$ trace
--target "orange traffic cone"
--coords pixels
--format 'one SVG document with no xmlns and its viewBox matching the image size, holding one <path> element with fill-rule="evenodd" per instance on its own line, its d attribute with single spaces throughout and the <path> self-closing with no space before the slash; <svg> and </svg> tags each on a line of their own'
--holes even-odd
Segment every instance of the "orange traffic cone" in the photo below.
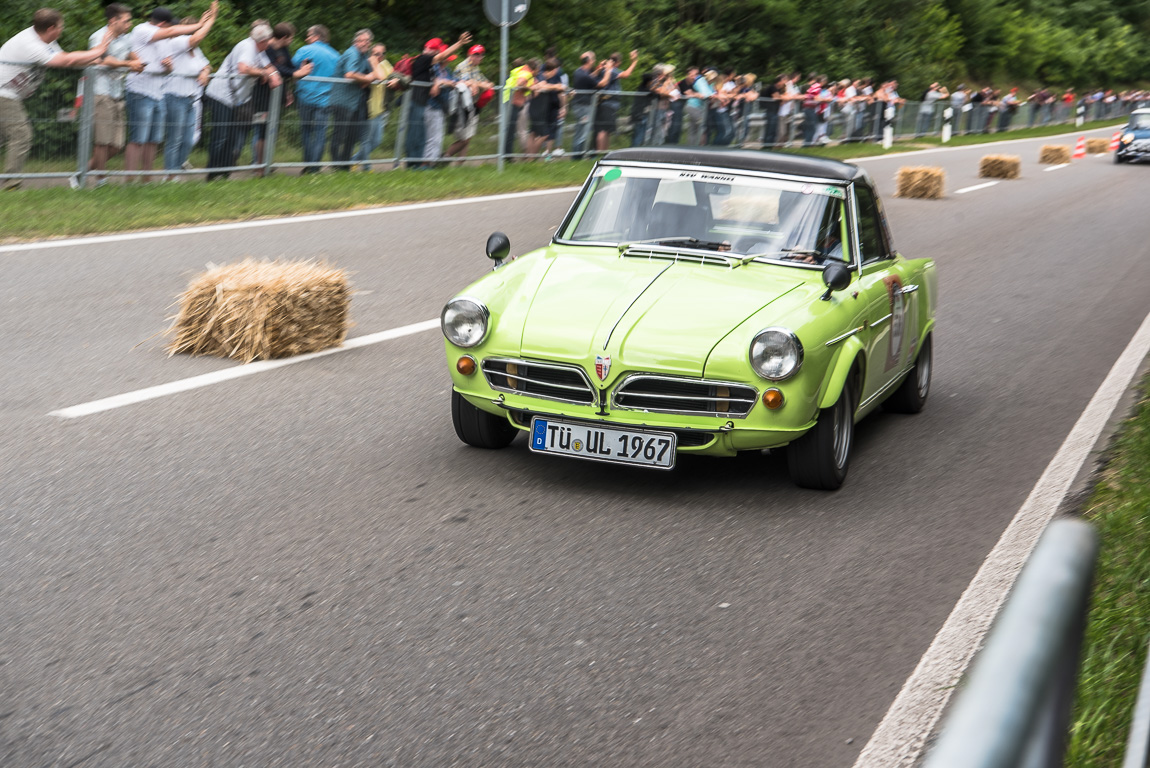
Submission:
<svg viewBox="0 0 1150 768">
<path fill-rule="evenodd" d="M 1111 140 L 1110 144 L 1109 149 L 1112 152 L 1116 151 L 1120 145 L 1120 139 L 1123 132 L 1119 131 L 1114 133 Z"/>
<path fill-rule="evenodd" d="M 1086 157 L 1085 137 L 1083 135 L 1077 142 L 1072 155 L 1072 159 L 1081 159 Z"/>
</svg>

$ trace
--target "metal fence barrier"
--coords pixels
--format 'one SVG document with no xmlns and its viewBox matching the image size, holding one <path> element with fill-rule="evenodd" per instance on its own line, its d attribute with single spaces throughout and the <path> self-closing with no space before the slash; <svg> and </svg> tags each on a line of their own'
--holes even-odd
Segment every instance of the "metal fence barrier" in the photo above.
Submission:
<svg viewBox="0 0 1150 768">
<path fill-rule="evenodd" d="M 254 115 L 226 114 L 222 118 L 199 106 L 201 137 L 179 168 L 165 167 L 161 159 L 154 170 L 125 170 L 123 153 L 113 158 L 102 172 L 90 171 L 96 124 L 93 66 L 75 89 L 74 72 L 48 71 L 44 86 L 24 103 L 33 131 L 32 151 L 19 173 L 0 173 L 0 185 L 9 180 L 72 178 L 73 186 L 85 186 L 90 176 L 182 179 L 211 169 L 212 178 L 239 171 L 260 174 L 281 170 L 304 173 L 324 167 L 371 170 L 378 167 L 428 167 L 469 160 L 482 162 L 593 156 L 623 146 L 698 145 L 733 146 L 764 149 L 826 143 L 883 141 L 885 128 L 893 139 L 941 135 L 945 125 L 955 135 L 1004 131 L 1032 125 L 1118 117 L 1144 104 L 1127 101 L 1091 104 L 1088 109 L 1059 102 L 1037 108 L 1023 103 L 1013 114 L 971 103 L 954 110 L 944 103 L 904 102 L 889 110 L 884 103 L 828 102 L 821 111 L 803 107 L 801 101 L 753 100 L 725 109 L 694 99 L 667 100 L 645 93 L 568 91 L 566 114 L 552 124 L 529 105 L 522 108 L 502 99 L 502 90 L 470 120 L 460 118 L 440 120 L 412 103 L 411 92 L 391 95 L 382 113 L 368 118 L 361 113 L 351 121 L 334 116 L 334 110 L 307 111 L 299 101 L 285 108 L 278 89 L 272 93 L 267 112 Z M 225 164 L 208 156 L 213 138 L 225 135 L 231 159 Z M 76 93 L 76 104 L 59 105 L 61 93 Z M 342 79 L 308 77 L 314 82 L 343 83 Z M 342 137 L 338 157 L 333 157 L 335 135 Z M 311 143 L 310 159 L 304 156 L 305 145 Z M 509 130 L 500 131 L 505 119 Z M 320 156 L 314 159 L 318 140 Z"/>
<path fill-rule="evenodd" d="M 1096 531 L 1085 521 L 1064 519 L 1052 522 L 1038 542 L 994 624 L 949 715 L 939 741 L 926 759 L 925 768 L 1051 768 L 1062 766 L 1098 545 Z"/>
<path fill-rule="evenodd" d="M 1148 650 L 1139 691 L 1134 709 L 1131 727 L 1122 768 L 1150 768 L 1150 647 Z"/>
</svg>

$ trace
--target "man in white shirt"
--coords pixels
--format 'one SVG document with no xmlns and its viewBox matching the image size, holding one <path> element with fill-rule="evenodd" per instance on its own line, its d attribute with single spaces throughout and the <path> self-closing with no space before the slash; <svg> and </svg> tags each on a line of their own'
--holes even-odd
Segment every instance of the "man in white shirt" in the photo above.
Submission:
<svg viewBox="0 0 1150 768">
<path fill-rule="evenodd" d="M 210 8 L 201 17 L 198 23 L 174 25 L 172 12 L 164 7 L 157 7 L 150 15 L 148 21 L 133 28 L 129 34 L 132 51 L 144 64 L 144 70 L 129 75 L 126 82 L 129 142 L 125 154 L 126 170 L 152 170 L 159 144 L 163 139 L 165 117 L 163 107 L 163 81 L 168 72 L 162 62 L 167 54 L 167 47 L 161 42 L 174 37 L 193 34 L 215 17 L 218 7 L 218 0 L 213 0 Z"/>
<path fill-rule="evenodd" d="M 184 181 L 183 177 L 174 175 L 188 159 L 194 142 L 196 121 L 196 103 L 207 84 L 212 69 L 209 61 L 198 47 L 210 31 L 216 18 L 212 13 L 198 31 L 191 35 L 172 38 L 162 44 L 165 55 L 161 62 L 169 72 L 162 85 L 165 117 L 165 141 L 163 163 L 164 169 L 170 173 L 165 179 L 171 181 Z"/>
<path fill-rule="evenodd" d="M 127 35 L 132 23 L 131 9 L 125 5 L 113 3 L 105 8 L 107 24 L 89 37 L 89 47 L 95 47 L 107 34 L 111 35 L 105 55 L 96 61 L 102 69 L 96 72 L 92 88 L 94 99 L 93 112 L 93 151 L 88 171 L 104 171 L 108 160 L 123 151 L 126 142 L 124 92 L 125 68 L 137 72 L 143 69 L 143 62 L 139 61 L 132 52 Z M 80 186 L 79 173 L 69 179 L 73 189 Z"/>
<path fill-rule="evenodd" d="M 31 148 L 32 130 L 22 102 L 37 90 L 44 76 L 44 67 L 79 67 L 87 65 L 104 55 L 110 38 L 110 32 L 91 50 L 67 53 L 56 43 L 64 28 L 63 14 L 53 9 L 45 8 L 37 11 L 33 17 L 33 25 L 19 33 L 0 46 L 0 143 L 7 145 L 7 154 L 4 169 L 4 174 L 15 175 L 21 172 Z M 20 185 L 20 178 L 3 179 L 3 189 L 17 189 Z"/>
<path fill-rule="evenodd" d="M 251 113 L 245 114 L 244 106 L 251 102 L 256 81 L 261 80 L 274 89 L 282 86 L 282 79 L 266 53 L 274 32 L 268 24 L 257 24 L 251 31 L 249 36 L 237 44 L 227 56 L 215 78 L 211 80 L 204 93 L 204 103 L 210 117 L 211 133 L 209 138 L 208 181 L 227 177 L 229 172 L 216 170 L 236 165 L 251 126 Z"/>
</svg>

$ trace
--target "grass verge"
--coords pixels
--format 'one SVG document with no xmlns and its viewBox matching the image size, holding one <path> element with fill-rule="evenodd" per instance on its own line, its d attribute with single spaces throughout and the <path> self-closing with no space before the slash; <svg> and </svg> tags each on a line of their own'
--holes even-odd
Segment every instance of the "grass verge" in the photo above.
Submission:
<svg viewBox="0 0 1150 768">
<path fill-rule="evenodd" d="M 0 241 L 25 240 L 242 220 L 522 191 L 543 188 L 581 185 L 592 166 L 592 161 L 508 164 L 501 175 L 493 165 L 448 167 L 430 171 L 391 171 L 383 173 L 328 173 L 303 176 L 277 174 L 264 178 L 237 179 L 208 185 L 197 180 L 181 184 L 110 184 L 97 189 L 74 191 L 65 186 L 2 193 L 3 215 L 0 219 Z"/>
<path fill-rule="evenodd" d="M 265 178 L 238 179 L 206 186 L 199 179 L 183 184 L 113 184 L 78 192 L 63 186 L 3 193 L 3 215 L 0 219 L 0 243 L 282 216 L 577 185 L 581 184 L 592 166 L 591 161 L 549 163 L 512 163 L 500 175 L 492 164 L 450 167 L 428 172 L 392 171 L 381 173 L 323 173 L 304 177 L 279 173 Z M 897 142 L 889 151 L 876 144 L 853 143 L 834 146 L 786 150 L 799 153 L 846 159 L 943 146 L 937 137 Z M 1063 124 L 1011 131 L 1009 139 L 1024 139 L 1065 133 L 1074 129 Z M 1004 140 L 1004 133 L 955 136 L 947 146 L 962 146 Z M 1120 124 L 1121 120 L 1085 124 L 1081 130 Z"/>
<path fill-rule="evenodd" d="M 1089 617 L 1070 744 L 1065 765 L 1069 768 L 1101 768 L 1121 765 L 1150 635 L 1150 560 L 1147 556 L 1147 545 L 1150 540 L 1150 377 L 1142 381 L 1137 412 L 1122 428 L 1105 469 L 1087 505 L 1085 515 L 1098 529 L 1101 544 Z"/>
</svg>

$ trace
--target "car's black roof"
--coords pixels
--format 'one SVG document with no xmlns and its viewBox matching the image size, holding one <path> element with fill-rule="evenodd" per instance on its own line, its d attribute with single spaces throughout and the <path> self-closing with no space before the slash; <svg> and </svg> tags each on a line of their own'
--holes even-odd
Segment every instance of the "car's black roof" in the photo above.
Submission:
<svg viewBox="0 0 1150 768">
<path fill-rule="evenodd" d="M 746 170 L 839 180 L 847 182 L 866 177 L 865 171 L 857 166 L 830 159 L 771 152 L 704 147 L 641 147 L 611 151 L 603 157 L 602 162 L 645 162 L 700 166 Z"/>
</svg>

